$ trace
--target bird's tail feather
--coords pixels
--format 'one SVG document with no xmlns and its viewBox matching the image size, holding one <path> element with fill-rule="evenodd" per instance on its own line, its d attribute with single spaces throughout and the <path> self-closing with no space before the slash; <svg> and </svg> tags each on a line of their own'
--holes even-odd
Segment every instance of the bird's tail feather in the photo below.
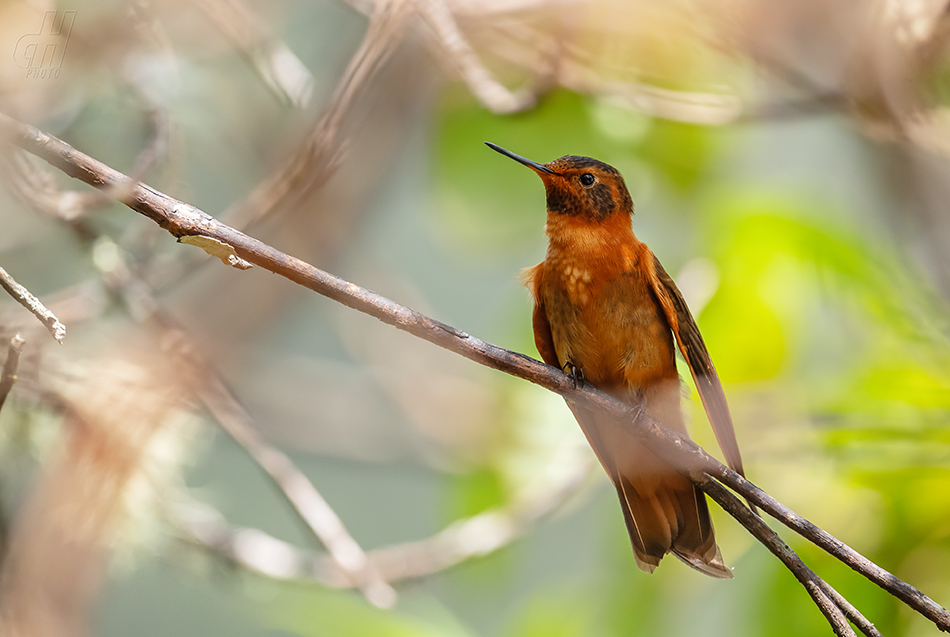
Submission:
<svg viewBox="0 0 950 637">
<path fill-rule="evenodd" d="M 704 494 L 683 475 L 664 475 L 662 480 L 641 481 L 621 474 L 616 481 L 617 491 L 638 566 L 644 571 L 652 573 L 664 555 L 670 552 L 693 568 L 714 577 L 727 579 L 733 577 L 731 570 L 725 565 L 715 539 Z"/>
<path fill-rule="evenodd" d="M 732 572 L 724 563 L 717 545 L 704 493 L 689 480 L 624 432 L 623 425 L 602 414 L 592 412 L 569 403 L 593 448 L 616 488 L 638 567 L 651 574 L 665 554 L 671 553 L 693 568 L 716 578 L 733 578 Z M 679 403 L 679 382 L 660 388 L 649 396 L 646 405 L 652 416 L 685 434 Z"/>
</svg>

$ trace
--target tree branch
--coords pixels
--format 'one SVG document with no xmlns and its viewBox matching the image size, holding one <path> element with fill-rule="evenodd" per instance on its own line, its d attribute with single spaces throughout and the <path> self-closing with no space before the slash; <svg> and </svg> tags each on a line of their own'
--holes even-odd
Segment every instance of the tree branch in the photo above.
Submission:
<svg viewBox="0 0 950 637">
<path fill-rule="evenodd" d="M 826 582 L 822 580 L 818 583 L 825 591 L 826 593 L 844 613 L 847 618 L 860 630 L 868 637 L 883 637 L 874 625 L 866 618 L 846 599 Z"/>
<path fill-rule="evenodd" d="M 401 26 L 411 7 L 409 0 L 378 0 L 369 18 L 369 25 L 360 46 L 351 58 L 328 103 L 300 146 L 293 155 L 253 189 L 243 201 L 234 204 L 221 215 L 234 227 L 246 227 L 271 213 L 279 206 L 299 201 L 317 190 L 333 173 L 339 162 L 343 141 L 340 134 L 345 118 L 356 99 L 391 55 L 404 33 Z"/>
<path fill-rule="evenodd" d="M 842 602 L 855 614 L 858 622 L 869 623 L 853 606 L 803 563 L 798 555 L 770 528 L 735 496 L 704 472 L 690 476 L 692 480 L 723 508 L 738 521 L 788 568 L 802 584 L 830 623 L 836 635 L 840 637 L 856 635 L 847 622 Z"/>
<path fill-rule="evenodd" d="M 46 308 L 43 303 L 23 286 L 17 283 L 4 269 L 0 267 L 0 284 L 11 296 L 32 313 L 44 325 L 55 340 L 62 344 L 66 332 L 66 328 L 51 311 Z"/>
<path fill-rule="evenodd" d="M 17 379 L 17 371 L 21 352 L 26 340 L 18 333 L 11 338 L 8 348 L 7 355 L 0 376 L 0 411 Z"/>
<path fill-rule="evenodd" d="M 441 53 L 453 62 L 459 74 L 473 95 L 487 108 L 495 113 L 507 114 L 522 111 L 534 105 L 536 98 L 530 91 L 522 90 L 513 92 L 496 79 L 484 65 L 477 54 L 462 33 L 450 8 L 443 0 L 417 0 L 416 8 L 431 28 Z"/>
<path fill-rule="evenodd" d="M 741 494 L 753 504 L 759 507 L 783 524 L 882 588 L 934 623 L 944 632 L 950 632 L 950 612 L 917 589 L 876 564 L 813 523 L 793 511 L 743 477 L 707 456 L 711 462 L 703 469 L 709 474 Z M 707 455 L 700 448 L 701 455 Z"/>
<path fill-rule="evenodd" d="M 313 75 L 303 62 L 297 57 L 283 40 L 277 38 L 264 27 L 264 19 L 240 0 L 202 0 L 200 6 L 209 18 L 232 43 L 236 50 L 248 61 L 271 91 L 283 102 L 291 104 L 294 108 L 303 109 L 308 105 L 316 82 Z"/>
<path fill-rule="evenodd" d="M 370 291 L 318 269 L 221 223 L 195 207 L 167 196 L 143 184 L 136 184 L 123 203 L 155 222 L 174 236 L 204 236 L 231 247 L 239 257 L 306 287 L 338 302 L 479 363 L 532 382 L 591 408 L 599 409 L 628 424 L 627 431 L 655 452 L 671 460 L 680 470 L 695 477 L 702 472 L 717 478 L 803 536 L 906 603 L 943 630 L 950 630 L 950 612 L 916 589 L 865 558 L 826 532 L 799 516 L 744 478 L 715 460 L 689 439 L 644 416 L 638 417 L 630 406 L 588 386 L 576 387 L 571 378 L 560 371 L 524 355 L 492 345 Z M 57 139 L 0 113 L 0 133 L 25 150 L 38 156 L 72 176 L 98 188 L 108 188 L 129 178 Z M 831 600 L 816 584 L 808 590 L 815 597 Z M 752 533 L 756 524 L 744 515 Z"/>
<path fill-rule="evenodd" d="M 371 603 L 382 608 L 392 607 L 396 600 L 395 592 L 344 526 L 343 522 L 315 487 L 285 454 L 268 444 L 254 428 L 250 417 L 219 378 L 212 373 L 204 387 L 197 390 L 202 400 L 220 424 L 253 458 L 275 483 L 319 541 L 324 545 L 353 585 L 359 587 Z"/>
</svg>

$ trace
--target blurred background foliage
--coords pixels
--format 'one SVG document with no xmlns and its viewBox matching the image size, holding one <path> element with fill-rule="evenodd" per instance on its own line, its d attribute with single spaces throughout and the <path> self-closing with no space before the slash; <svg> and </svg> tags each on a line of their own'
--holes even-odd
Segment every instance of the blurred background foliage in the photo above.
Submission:
<svg viewBox="0 0 950 637">
<path fill-rule="evenodd" d="M 657 254 L 686 295 L 726 387 L 749 477 L 781 501 L 946 606 L 950 601 L 950 218 L 946 211 L 944 27 L 940 3 L 820 3 L 716 2 L 417 3 L 419 13 L 444 5 L 502 83 L 536 88 L 537 102 L 478 83 L 426 19 L 405 19 L 398 44 L 374 66 L 327 145 L 344 149 L 332 158 L 303 153 L 321 116 L 342 100 L 337 85 L 364 37 L 371 3 L 130 3 L 93 1 L 48 6 L 0 3 L 0 49 L 9 51 L 40 23 L 43 10 L 78 10 L 60 76 L 30 81 L 12 59 L 0 58 L 2 108 L 126 173 L 150 138 L 148 113 L 160 111 L 169 123 L 167 155 L 143 176 L 146 183 L 226 220 L 265 177 L 303 167 L 296 197 L 278 197 L 246 230 L 276 247 L 486 340 L 537 357 L 530 325 L 531 305 L 517 273 L 544 258 L 544 191 L 535 176 L 484 147 L 489 140 L 540 162 L 573 153 L 602 159 L 621 170 L 635 200 L 634 230 Z M 212 508 L 234 528 L 253 528 L 308 551 L 320 549 L 254 462 L 188 394 L 142 448 L 141 465 L 94 540 L 101 578 L 82 583 L 90 635 L 502 636 L 775 635 L 829 634 L 825 621 L 795 579 L 725 513 L 712 511 L 722 551 L 737 577 L 726 582 L 704 578 L 670 558 L 650 577 L 636 569 L 614 495 L 561 399 L 521 381 L 481 368 L 256 269 L 243 273 L 203 260 L 118 204 L 88 213 L 85 240 L 74 224 L 37 213 L 9 185 L 18 175 L 8 170 L 0 200 L 0 265 L 68 316 L 78 301 L 99 303 L 71 320 L 65 347 L 51 346 L 12 300 L 0 303 L 0 334 L 31 329 L 18 387 L 0 415 L 0 486 L 7 539 L 22 524 L 70 429 L 70 409 L 83 412 L 102 384 L 131 402 L 147 382 L 130 371 L 161 355 L 161 335 L 97 282 L 121 249 L 162 305 L 194 339 L 251 414 L 260 432 L 308 475 L 365 550 L 420 540 L 456 521 L 564 492 L 538 522 L 529 519 L 510 542 L 427 577 L 398 583 L 396 609 L 380 610 L 355 593 L 253 573 L 189 534 L 170 511 L 181 501 Z M 794 549 L 888 635 L 934 635 L 935 628 L 822 552 L 783 532 Z M 718 454 L 694 388 L 685 407 L 697 442 Z M 78 188 L 58 175 L 58 188 Z"/>
</svg>

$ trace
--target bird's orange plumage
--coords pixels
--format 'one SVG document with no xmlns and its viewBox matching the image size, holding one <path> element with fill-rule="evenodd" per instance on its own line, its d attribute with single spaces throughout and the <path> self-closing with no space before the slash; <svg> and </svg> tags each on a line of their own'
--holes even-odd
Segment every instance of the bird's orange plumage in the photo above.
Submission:
<svg viewBox="0 0 950 637">
<path fill-rule="evenodd" d="M 490 144 L 492 148 L 534 169 L 546 186 L 548 210 L 545 231 L 549 241 L 545 260 L 525 272 L 525 281 L 535 300 L 533 323 L 537 347 L 545 363 L 572 371 L 575 376 L 631 405 L 640 405 L 652 418 L 686 435 L 680 403 L 680 382 L 676 368 L 674 338 L 689 365 L 718 440 L 730 465 L 742 474 L 742 464 L 721 385 L 695 323 L 676 286 L 646 245 L 638 240 L 631 229 L 632 202 L 621 175 L 609 165 L 586 157 L 568 156 L 542 165 Z M 621 422 L 567 401 L 617 491 L 639 567 L 651 573 L 665 554 L 671 552 L 691 566 L 714 577 L 731 577 L 716 544 L 704 494 L 688 480 L 623 431 Z"/>
</svg>

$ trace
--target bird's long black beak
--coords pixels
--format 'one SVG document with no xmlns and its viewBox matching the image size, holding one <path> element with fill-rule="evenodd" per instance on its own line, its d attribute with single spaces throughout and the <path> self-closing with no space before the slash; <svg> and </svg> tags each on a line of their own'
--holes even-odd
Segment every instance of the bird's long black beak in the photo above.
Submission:
<svg viewBox="0 0 950 637">
<path fill-rule="evenodd" d="M 490 142 L 485 142 L 485 144 L 494 150 L 522 164 L 544 173 L 551 174 L 556 174 L 555 172 L 544 165 L 521 156 Z"/>
</svg>

